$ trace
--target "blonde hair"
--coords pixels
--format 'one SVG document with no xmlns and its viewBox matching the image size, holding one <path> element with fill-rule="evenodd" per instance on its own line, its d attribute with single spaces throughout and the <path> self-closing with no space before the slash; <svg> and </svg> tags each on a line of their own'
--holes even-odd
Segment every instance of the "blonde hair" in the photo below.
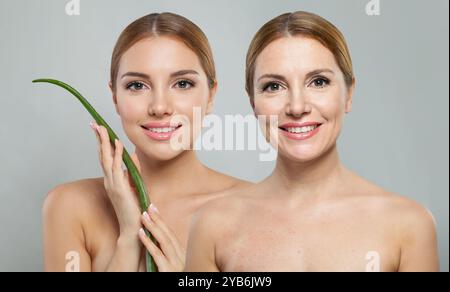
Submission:
<svg viewBox="0 0 450 292">
<path fill-rule="evenodd" d="M 193 51 L 198 57 L 207 77 L 210 88 L 214 86 L 216 79 L 216 74 L 213 56 L 207 37 L 199 27 L 186 18 L 176 14 L 170 13 L 154 13 L 142 17 L 129 24 L 120 35 L 117 41 L 112 55 L 110 73 L 110 79 L 113 91 L 116 91 L 116 81 L 119 68 L 119 63 L 122 56 L 129 48 L 142 39 L 155 36 L 171 36 L 181 41 Z"/>
<path fill-rule="evenodd" d="M 318 15 L 301 11 L 297 12 L 283 14 L 271 20 L 261 27 L 254 37 L 249 47 L 246 60 L 246 90 L 250 98 L 251 103 L 254 108 L 254 80 L 255 66 L 257 58 L 264 49 L 272 42 L 280 38 L 300 35 L 312 38 L 318 41 L 333 53 L 339 67 L 344 75 L 345 81 L 348 87 L 352 86 L 355 80 L 351 57 L 344 37 L 340 31 L 331 23 Z"/>
</svg>

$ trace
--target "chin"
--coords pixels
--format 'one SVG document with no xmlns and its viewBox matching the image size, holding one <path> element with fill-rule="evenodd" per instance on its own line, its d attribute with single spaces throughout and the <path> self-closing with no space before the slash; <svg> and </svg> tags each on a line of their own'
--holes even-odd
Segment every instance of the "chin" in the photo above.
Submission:
<svg viewBox="0 0 450 292">
<path fill-rule="evenodd" d="M 291 148 L 283 149 L 279 149 L 279 153 L 283 156 L 291 161 L 302 163 L 306 163 L 314 160 L 321 156 L 324 152 L 312 147 L 289 147 Z"/>
<path fill-rule="evenodd" d="M 151 159 L 157 161 L 169 161 L 175 158 L 185 151 L 181 150 L 177 151 L 173 150 L 169 143 L 166 145 L 159 145 L 151 146 L 150 145 L 151 149 L 144 149 L 145 154 Z"/>
</svg>

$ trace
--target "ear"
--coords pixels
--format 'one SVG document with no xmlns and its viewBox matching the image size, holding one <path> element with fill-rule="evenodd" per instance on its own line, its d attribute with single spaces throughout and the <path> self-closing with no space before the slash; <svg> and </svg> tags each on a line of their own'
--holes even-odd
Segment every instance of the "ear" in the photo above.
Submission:
<svg viewBox="0 0 450 292">
<path fill-rule="evenodd" d="M 347 96 L 345 104 L 345 112 L 346 114 L 351 112 L 352 108 L 353 95 L 356 84 L 356 80 L 354 80 L 352 84 L 347 90 Z"/>
<path fill-rule="evenodd" d="M 208 101 L 207 105 L 206 112 L 207 115 L 212 113 L 215 99 L 215 97 L 218 87 L 218 82 L 216 81 L 214 81 L 214 85 L 210 88 Z"/>
<path fill-rule="evenodd" d="M 111 80 L 109 83 L 109 87 L 112 95 L 113 103 L 114 103 L 117 114 L 120 115 L 117 104 L 117 97 L 114 90 L 113 89 Z"/>
</svg>

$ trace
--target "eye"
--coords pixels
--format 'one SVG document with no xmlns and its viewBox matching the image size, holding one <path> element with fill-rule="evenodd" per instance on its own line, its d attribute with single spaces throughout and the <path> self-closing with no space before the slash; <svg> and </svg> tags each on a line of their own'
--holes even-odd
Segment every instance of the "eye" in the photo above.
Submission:
<svg viewBox="0 0 450 292">
<path fill-rule="evenodd" d="M 175 85 L 176 88 L 184 89 L 188 89 L 195 86 L 196 85 L 192 82 L 187 80 L 182 80 L 178 81 Z"/>
<path fill-rule="evenodd" d="M 126 89 L 128 89 L 134 91 L 138 91 L 142 90 L 146 88 L 145 84 L 141 82 L 134 81 L 127 84 Z"/>
<path fill-rule="evenodd" d="M 271 82 L 264 85 L 263 90 L 265 92 L 274 92 L 278 91 L 282 89 L 282 85 L 278 83 L 274 82 Z"/>
<path fill-rule="evenodd" d="M 322 77 L 317 77 L 319 78 L 314 79 L 311 83 L 312 86 L 316 88 L 323 88 L 330 84 L 330 80 L 326 78 Z"/>
</svg>

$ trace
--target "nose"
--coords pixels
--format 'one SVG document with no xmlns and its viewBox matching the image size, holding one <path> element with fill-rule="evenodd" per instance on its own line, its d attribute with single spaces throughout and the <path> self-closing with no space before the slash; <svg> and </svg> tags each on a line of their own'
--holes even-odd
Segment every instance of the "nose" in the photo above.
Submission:
<svg viewBox="0 0 450 292">
<path fill-rule="evenodd" d="M 304 92 L 303 92 L 299 89 L 295 89 L 290 92 L 286 106 L 286 112 L 287 116 L 300 117 L 311 112 L 311 106 L 308 101 L 307 97 Z"/>
<path fill-rule="evenodd" d="M 153 116 L 160 117 L 166 116 L 166 115 L 170 116 L 173 114 L 173 110 L 169 94 L 166 93 L 160 90 L 157 91 L 155 90 L 152 95 L 151 100 L 148 107 L 148 113 Z"/>
</svg>

